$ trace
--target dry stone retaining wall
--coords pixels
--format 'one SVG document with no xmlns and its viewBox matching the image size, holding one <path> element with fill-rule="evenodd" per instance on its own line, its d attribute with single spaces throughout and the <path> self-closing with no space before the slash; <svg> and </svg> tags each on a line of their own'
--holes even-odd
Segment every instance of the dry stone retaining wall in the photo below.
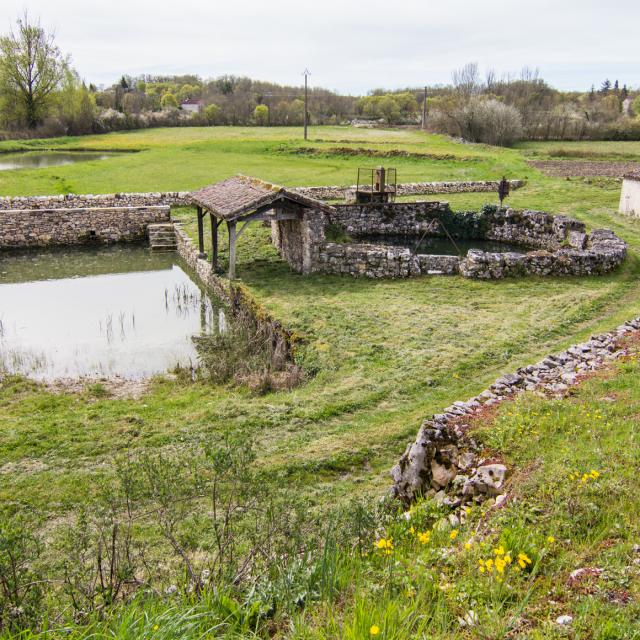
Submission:
<svg viewBox="0 0 640 640">
<path fill-rule="evenodd" d="M 619 326 L 614 332 L 592 336 L 587 342 L 573 346 L 560 354 L 547 356 L 538 363 L 520 368 L 514 373 L 501 376 L 489 388 L 467 401 L 456 401 L 439 414 L 435 414 L 423 422 L 414 442 L 410 444 L 391 473 L 393 480 L 392 495 L 406 503 L 410 503 L 420 496 L 433 496 L 441 503 L 458 509 L 457 518 L 464 518 L 463 505 L 471 501 L 480 502 L 490 498 L 499 503 L 504 497 L 504 484 L 508 471 L 507 466 L 483 459 L 480 455 L 481 449 L 472 438 L 469 421 L 486 407 L 494 405 L 525 391 L 535 391 L 560 397 L 585 373 L 596 370 L 608 362 L 628 353 L 619 341 L 627 335 L 640 331 L 640 317 Z"/>
<path fill-rule="evenodd" d="M 0 248 L 40 247 L 60 245 L 73 245 L 89 243 L 109 243 L 144 239 L 149 224 L 169 221 L 170 208 L 166 206 L 142 206 L 140 207 L 120 207 L 8 210 L 0 212 Z"/>
<path fill-rule="evenodd" d="M 263 339 L 263 343 L 269 347 L 277 360 L 289 362 L 293 360 L 291 334 L 285 329 L 281 323 L 272 317 L 263 309 L 258 307 L 256 303 L 244 288 L 235 285 L 221 278 L 212 270 L 211 263 L 205 259 L 199 257 L 199 253 L 189 237 L 179 226 L 175 226 L 176 242 L 178 252 L 193 271 L 204 287 L 211 291 L 228 305 L 234 317 L 248 319 L 255 325 L 258 332 Z"/>
</svg>

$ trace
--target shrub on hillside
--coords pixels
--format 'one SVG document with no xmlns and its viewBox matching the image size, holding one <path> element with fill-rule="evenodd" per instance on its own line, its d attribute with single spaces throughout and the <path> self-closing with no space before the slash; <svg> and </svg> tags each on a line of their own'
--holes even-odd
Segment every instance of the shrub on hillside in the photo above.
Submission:
<svg viewBox="0 0 640 640">
<path fill-rule="evenodd" d="M 455 109 L 449 114 L 449 118 L 454 122 L 460 136 L 471 142 L 477 142 L 500 146 L 511 146 L 523 137 L 523 131 L 522 118 L 519 111 L 515 107 L 504 104 L 495 99 L 471 98 L 464 106 Z"/>
</svg>

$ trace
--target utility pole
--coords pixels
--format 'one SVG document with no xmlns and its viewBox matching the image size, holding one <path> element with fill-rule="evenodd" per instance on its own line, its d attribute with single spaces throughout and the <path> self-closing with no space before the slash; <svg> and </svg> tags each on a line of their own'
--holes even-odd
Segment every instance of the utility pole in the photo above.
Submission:
<svg viewBox="0 0 640 640">
<path fill-rule="evenodd" d="M 422 115 L 421 128 L 424 129 L 426 128 L 427 110 L 427 88 L 425 85 L 424 89 L 423 106 L 422 111 Z"/>
<path fill-rule="evenodd" d="M 308 69 L 306 67 L 303 73 L 305 80 L 304 103 L 304 140 L 308 140 L 308 76 L 311 75 Z"/>
</svg>

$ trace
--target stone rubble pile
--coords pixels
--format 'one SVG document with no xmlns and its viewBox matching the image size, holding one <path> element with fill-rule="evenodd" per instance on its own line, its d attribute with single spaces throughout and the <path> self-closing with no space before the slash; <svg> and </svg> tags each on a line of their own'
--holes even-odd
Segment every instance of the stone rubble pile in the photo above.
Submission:
<svg viewBox="0 0 640 640">
<path fill-rule="evenodd" d="M 479 503 L 494 498 L 499 505 L 505 498 L 504 487 L 508 474 L 508 467 L 493 460 L 480 458 L 480 448 L 469 431 L 469 421 L 486 407 L 494 405 L 525 391 L 558 397 L 562 397 L 582 374 L 598 369 L 604 364 L 625 355 L 627 351 L 620 345 L 620 339 L 628 334 L 640 331 L 640 317 L 621 325 L 613 332 L 596 335 L 584 343 L 578 344 L 557 355 L 549 355 L 538 363 L 520 368 L 514 373 L 501 376 L 486 390 L 467 401 L 457 401 L 443 411 L 424 421 L 414 442 L 410 444 L 396 466 L 391 471 L 393 482 L 392 495 L 408 505 L 420 496 L 434 496 L 440 503 L 457 508 L 471 501 Z M 465 513 L 461 509 L 456 518 Z"/>
</svg>

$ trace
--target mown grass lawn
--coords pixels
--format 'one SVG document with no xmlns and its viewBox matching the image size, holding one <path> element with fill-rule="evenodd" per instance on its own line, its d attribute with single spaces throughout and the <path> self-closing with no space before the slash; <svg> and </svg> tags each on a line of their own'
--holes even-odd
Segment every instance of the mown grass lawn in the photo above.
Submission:
<svg viewBox="0 0 640 640">
<path fill-rule="evenodd" d="M 526 164 L 527 155 L 548 153 L 552 145 L 530 145 L 511 150 L 460 144 L 416 131 L 360 130 L 334 127 L 312 129 L 309 143 L 301 142 L 299 130 L 216 128 L 142 131 L 81 138 L 0 144 L 0 149 L 45 147 L 137 149 L 141 152 L 103 161 L 34 171 L 0 172 L 0 195 L 191 189 L 238 172 L 289 185 L 354 183 L 356 167 L 383 163 L 397 167 L 400 181 L 527 177 L 528 185 L 510 196 L 511 205 L 573 215 L 592 227 L 609 226 L 630 244 L 630 256 L 618 273 L 598 278 L 533 278 L 479 283 L 456 277 L 424 277 L 400 281 L 372 281 L 323 276 L 302 277 L 289 271 L 268 243 L 268 229 L 251 226 L 240 241 L 238 275 L 255 298 L 299 337 L 296 357 L 308 373 L 308 380 L 297 389 L 260 396 L 236 387 L 158 379 L 140 400 L 106 398 L 97 393 L 54 394 L 29 381 L 10 379 L 0 384 L 0 499 L 6 509 L 35 509 L 46 519 L 59 520 L 92 498 L 98 478 L 111 475 L 115 458 L 126 452 L 166 452 L 234 430 L 255 443 L 258 464 L 273 482 L 292 484 L 321 511 L 356 496 L 378 496 L 387 491 L 390 470 L 425 415 L 482 391 L 496 376 L 640 314 L 640 222 L 616 214 L 620 185 L 617 181 L 546 178 Z M 555 475 L 561 453 L 570 463 L 573 443 L 582 437 L 584 422 L 577 413 L 572 423 L 548 419 L 539 435 L 520 432 L 507 420 L 488 440 L 524 469 L 535 461 L 553 465 Z M 368 597 L 358 595 L 333 622 L 329 611 L 316 611 L 317 619 L 304 622 L 326 630 L 317 636 L 308 631 L 292 637 L 368 637 L 360 633 L 374 613 L 385 616 Z M 331 153 L 328 149 L 339 146 L 401 149 L 441 156 L 445 159 L 374 158 Z M 460 194 L 447 197 L 454 209 L 475 209 L 494 198 L 492 194 Z M 547 501 L 555 519 L 547 526 L 565 540 L 571 518 Z M 621 440 L 633 438 L 631 414 L 621 413 L 618 425 Z M 190 234 L 196 236 L 192 210 L 176 211 Z M 592 461 L 577 459 L 579 451 L 592 452 L 586 434 L 575 454 L 577 466 L 592 466 Z M 618 151 L 640 159 L 640 145 L 624 142 Z M 586 148 L 611 155 L 612 143 L 590 143 Z M 305 156 L 296 151 L 302 146 L 328 150 L 324 155 Z M 585 621 L 591 620 L 601 603 L 586 603 Z M 619 384 L 626 390 L 637 367 L 624 372 Z M 536 475 L 533 490 L 546 497 L 543 479 Z M 554 416 L 573 411 L 571 404 L 553 406 Z M 601 455 L 616 448 L 615 438 L 607 436 Z M 451 629 L 452 609 L 448 609 L 449 622 L 442 622 L 442 636 Z M 413 637 L 407 630 L 383 637 Z M 530 415 L 527 403 L 518 408 L 519 415 Z M 585 536 L 579 548 L 585 550 L 591 539 Z M 628 460 L 620 458 L 618 468 L 627 469 Z M 638 513 L 635 502 L 627 503 L 631 513 Z"/>
</svg>

